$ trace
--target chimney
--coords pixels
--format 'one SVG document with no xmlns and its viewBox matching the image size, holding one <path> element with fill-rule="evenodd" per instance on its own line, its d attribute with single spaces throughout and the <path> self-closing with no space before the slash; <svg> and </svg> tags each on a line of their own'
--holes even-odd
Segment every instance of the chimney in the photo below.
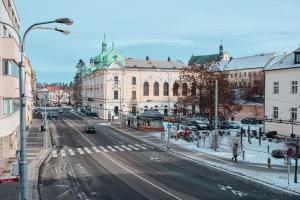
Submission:
<svg viewBox="0 0 300 200">
<path fill-rule="evenodd" d="M 149 61 L 149 56 L 146 56 L 146 60 Z"/>
<path fill-rule="evenodd" d="M 171 58 L 169 56 L 167 60 L 169 63 L 171 60 Z"/>
</svg>

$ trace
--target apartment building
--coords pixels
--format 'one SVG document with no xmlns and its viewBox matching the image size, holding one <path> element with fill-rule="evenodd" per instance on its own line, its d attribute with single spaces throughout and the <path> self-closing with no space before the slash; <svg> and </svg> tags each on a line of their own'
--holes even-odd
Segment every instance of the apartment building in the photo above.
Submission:
<svg viewBox="0 0 300 200">
<path fill-rule="evenodd" d="M 19 40 L 18 39 L 17 33 L 15 33 L 13 29 L 6 25 L 0 24 L 0 68 L 1 66 L 0 75 L 0 172 L 9 161 L 9 159 L 15 157 L 15 154 L 18 147 L 19 109 L 19 78 L 18 65 L 16 64 L 20 62 Z M 13 1 L 11 0 L 2 0 L 0 3 L 0 21 L 8 23 L 14 27 L 18 32 L 20 27 L 18 14 Z"/>
<path fill-rule="evenodd" d="M 286 55 L 281 59 L 265 69 L 265 114 L 266 120 L 265 127 L 266 131 L 277 131 L 278 134 L 288 136 L 293 133 L 296 135 L 300 136 L 300 119 L 299 115 L 300 105 L 300 93 L 298 89 L 300 81 L 300 48 L 299 48 L 287 55 Z"/>
</svg>

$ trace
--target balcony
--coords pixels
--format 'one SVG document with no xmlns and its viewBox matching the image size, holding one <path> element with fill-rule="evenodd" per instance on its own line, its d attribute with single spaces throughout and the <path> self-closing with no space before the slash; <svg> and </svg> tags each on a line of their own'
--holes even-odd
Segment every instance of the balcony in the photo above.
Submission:
<svg viewBox="0 0 300 200">
<path fill-rule="evenodd" d="M 19 125 L 19 111 L 16 111 L 16 112 L 10 115 L 6 116 L 0 116 L 0 137 L 6 136 L 11 134 L 12 132 L 16 130 L 16 129 Z"/>
<path fill-rule="evenodd" d="M 15 60 L 16 63 L 19 63 L 20 61 L 20 49 L 18 44 L 15 39 L 16 38 L 4 37 L 0 37 L 0 57 L 4 59 L 11 59 Z"/>
</svg>

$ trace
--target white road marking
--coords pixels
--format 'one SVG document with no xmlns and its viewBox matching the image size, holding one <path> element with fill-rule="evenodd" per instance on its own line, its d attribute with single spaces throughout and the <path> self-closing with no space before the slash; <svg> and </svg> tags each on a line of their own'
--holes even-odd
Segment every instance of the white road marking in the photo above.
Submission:
<svg viewBox="0 0 300 200">
<path fill-rule="evenodd" d="M 66 157 L 66 152 L 62 149 L 61 148 L 60 153 L 62 157 Z"/>
<path fill-rule="evenodd" d="M 97 147 L 93 146 L 92 148 L 93 148 L 95 152 L 99 153 L 100 151 Z"/>
<path fill-rule="evenodd" d="M 139 151 L 137 150 L 141 150 L 140 149 L 132 145 L 128 145 L 129 147 L 133 149 Z"/>
<path fill-rule="evenodd" d="M 142 149 L 146 150 L 147 148 L 139 144 L 135 144 L 136 146 Z"/>
<path fill-rule="evenodd" d="M 71 156 L 74 156 L 75 154 L 72 149 L 69 148 L 68 150 Z"/>
<path fill-rule="evenodd" d="M 104 152 L 108 152 L 108 151 L 105 147 L 101 146 L 99 146 L 102 151 Z"/>
<path fill-rule="evenodd" d="M 181 200 L 183 199 L 179 197 L 158 186 L 144 178 L 130 170 L 113 159 L 107 154 L 103 154 L 104 156 L 117 165 L 121 168 L 130 173 L 134 176 L 147 183 L 151 185 L 161 191 L 175 198 L 176 199 Z M 78 133 L 89 143 L 93 146 L 95 146 L 93 142 L 92 142 L 85 136 L 75 127 L 72 128 Z M 127 147 L 125 145 L 121 145 L 126 147 L 125 150 Z M 67 123 L 69 125 L 70 125 L 68 121 Z"/>
<path fill-rule="evenodd" d="M 89 154 L 93 153 L 88 149 L 90 148 L 84 147 L 84 150 Z"/>
<path fill-rule="evenodd" d="M 116 151 L 113 147 L 109 146 L 106 147 L 109 148 L 111 151 L 116 152 Z"/>
<path fill-rule="evenodd" d="M 52 156 L 53 158 L 57 158 L 58 156 L 56 150 L 52 150 Z"/>
<path fill-rule="evenodd" d="M 81 148 L 77 148 L 77 152 L 78 150 L 79 154 L 83 155 L 81 154 L 85 154 Z"/>
<path fill-rule="evenodd" d="M 120 147 L 116 145 L 114 147 L 120 151 L 124 151 L 125 150 Z"/>
<path fill-rule="evenodd" d="M 132 149 L 124 145 L 121 145 L 121 147 L 129 151 L 132 151 Z"/>
<path fill-rule="evenodd" d="M 147 144 L 143 144 L 141 145 L 151 149 L 153 149 L 155 148 Z"/>
</svg>

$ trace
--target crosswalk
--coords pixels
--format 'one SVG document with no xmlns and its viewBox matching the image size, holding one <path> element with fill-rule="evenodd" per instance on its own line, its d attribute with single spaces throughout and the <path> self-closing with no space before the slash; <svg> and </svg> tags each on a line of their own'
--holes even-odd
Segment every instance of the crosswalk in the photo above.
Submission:
<svg viewBox="0 0 300 200">
<path fill-rule="evenodd" d="M 102 153 L 115 152 L 134 151 L 138 151 L 152 149 L 154 148 L 146 144 L 130 144 L 128 145 L 123 145 L 117 146 L 119 145 L 98 146 L 87 147 L 77 148 L 74 149 L 70 148 L 58 150 L 52 150 L 52 158 L 65 157 L 69 156 L 68 155 L 72 156 L 79 155 L 85 155 L 95 153 L 99 153 L 104 152 Z"/>
</svg>

